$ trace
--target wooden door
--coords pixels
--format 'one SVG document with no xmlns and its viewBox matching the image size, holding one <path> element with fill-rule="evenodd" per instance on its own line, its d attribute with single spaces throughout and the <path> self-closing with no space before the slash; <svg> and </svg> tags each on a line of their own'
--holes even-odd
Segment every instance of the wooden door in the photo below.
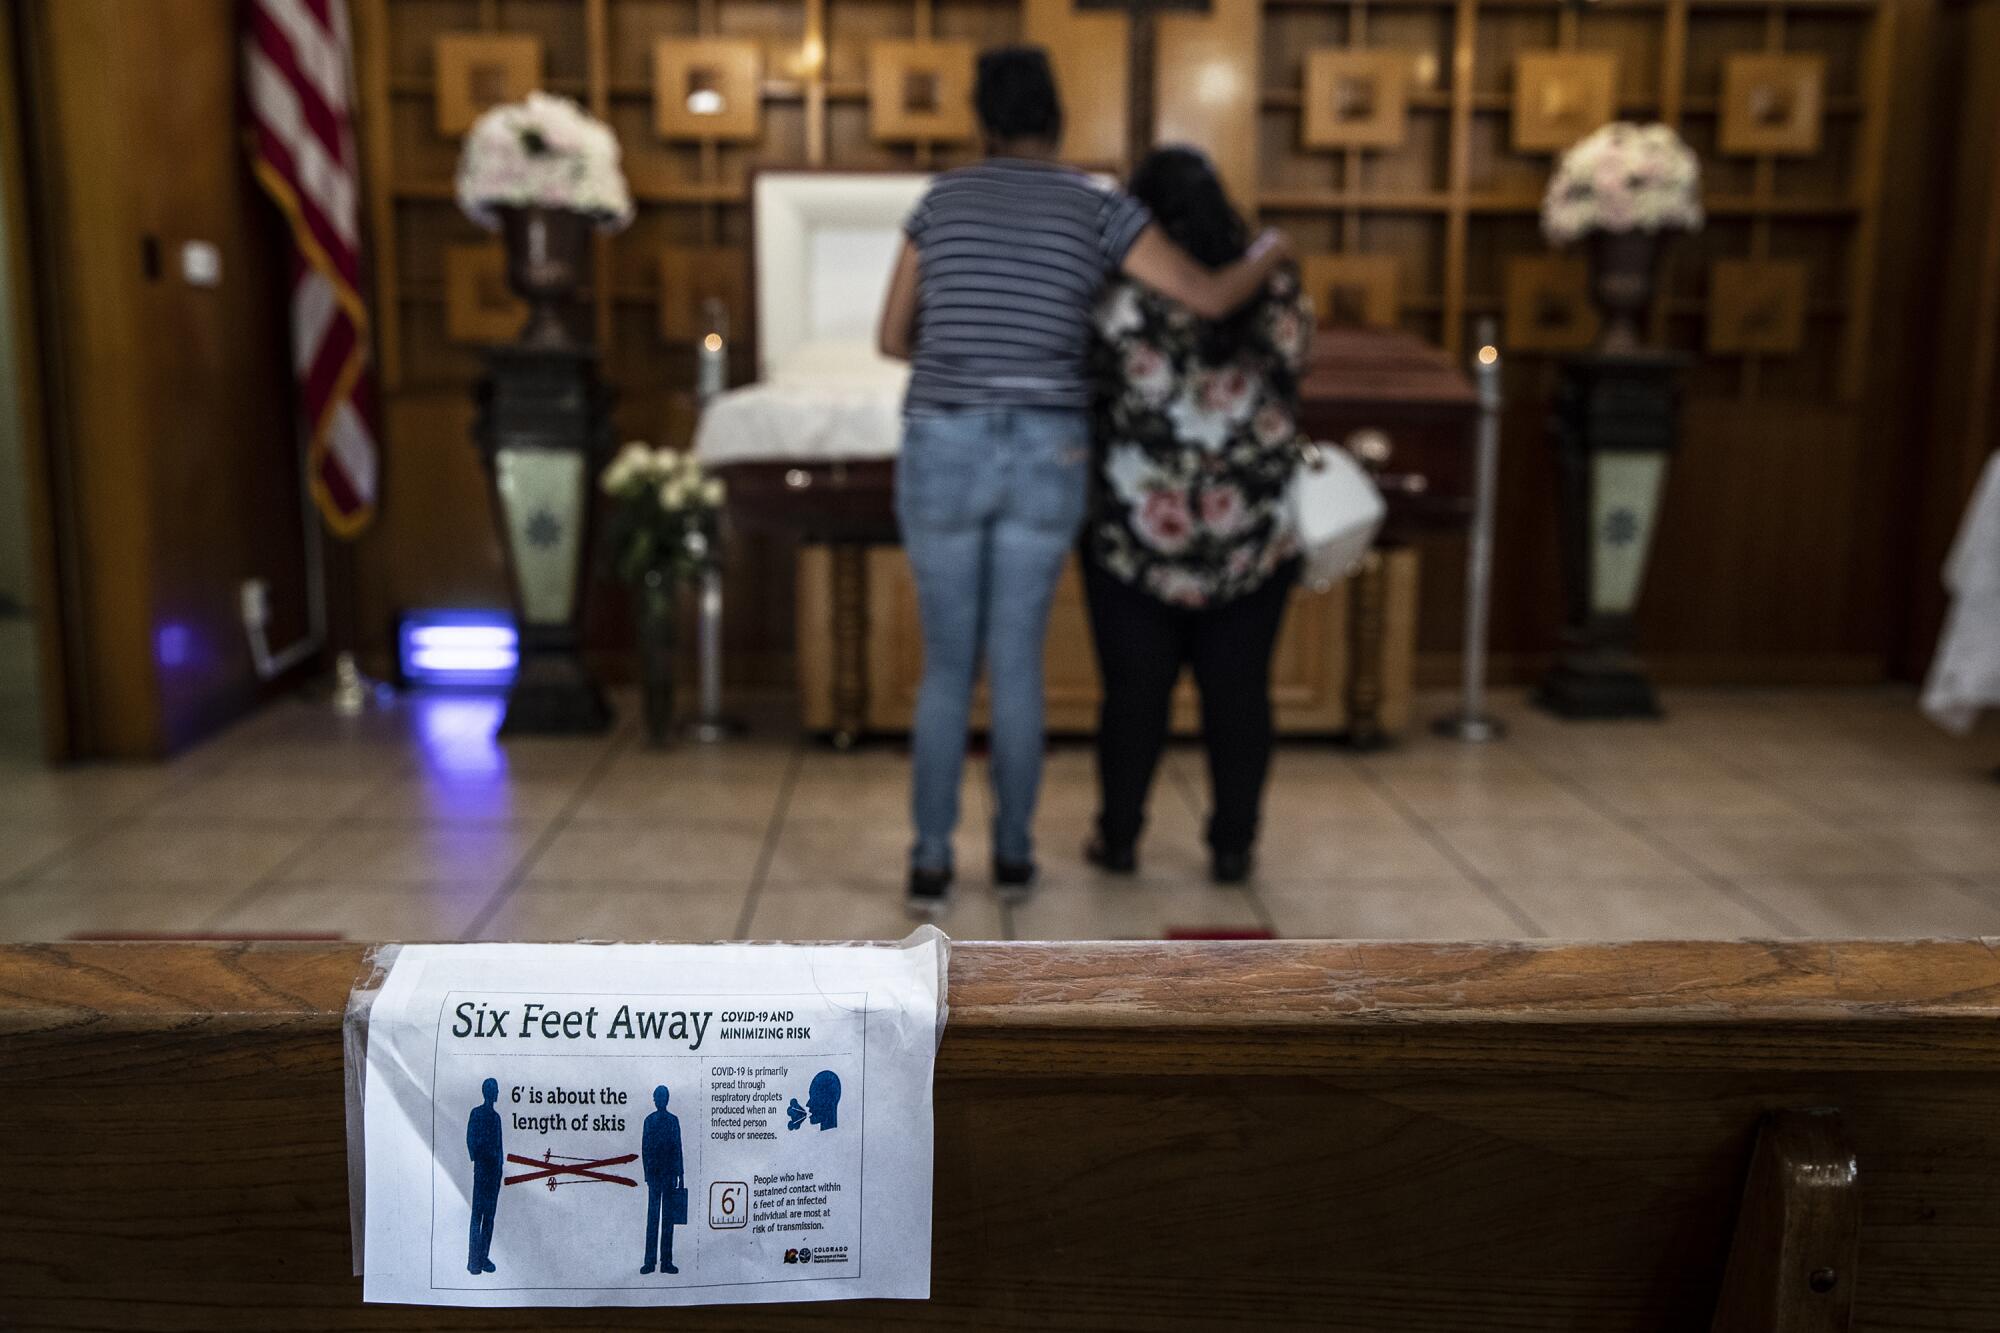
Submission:
<svg viewBox="0 0 2000 1333">
<path fill-rule="evenodd" d="M 127 0 L 67 0 L 23 9 L 33 128 L 29 177 L 34 201 L 54 445 L 69 483 L 57 521 L 67 529 L 64 616 L 72 626 L 74 747 L 79 756 L 154 757 L 189 743 L 254 705 L 261 692 L 239 615 L 243 582 L 260 578 L 270 587 L 270 640 L 280 648 L 308 632 L 308 578 L 289 352 L 288 281 L 281 223 L 253 184 L 243 154 L 237 102 L 238 12 L 231 0 L 152 0 L 141 23 Z"/>
</svg>

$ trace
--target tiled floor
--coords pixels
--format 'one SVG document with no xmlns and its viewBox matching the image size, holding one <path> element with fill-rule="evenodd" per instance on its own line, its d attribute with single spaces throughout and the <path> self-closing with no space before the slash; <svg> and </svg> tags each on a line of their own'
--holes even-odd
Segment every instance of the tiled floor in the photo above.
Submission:
<svg viewBox="0 0 2000 1333">
<path fill-rule="evenodd" d="M 959 860 L 968 873 L 944 927 L 959 938 L 1157 937 L 1170 932 L 1421 938 L 2000 934 L 2000 735 L 1955 742 L 1928 727 L 1902 691 L 1675 692 L 1664 724 L 1561 724 L 1503 695 L 1510 739 L 1481 749 L 1416 735 L 1386 753 L 1360 758 L 1321 744 L 1287 746 L 1276 763 L 1258 875 L 1249 890 L 1209 887 L 1199 838 L 1204 781 L 1198 750 L 1176 749 L 1163 773 L 1137 879 L 1107 879 L 1077 857 L 1094 803 L 1089 752 L 1075 745 L 1051 753 L 1039 825 L 1045 881 L 1026 904 L 1001 905 L 984 882 L 984 778 L 968 773 Z M 898 895 L 905 846 L 906 759 L 895 746 L 842 755 L 799 741 L 775 720 L 748 739 L 713 749 L 644 750 L 629 723 L 603 739 L 495 744 L 498 704 L 480 697 L 417 700 L 351 725 L 306 702 L 282 704 L 169 766 L 44 772 L 25 753 L 0 754 L 0 939 L 60 939 L 76 934 L 340 935 L 356 939 L 897 937 L 909 929 Z"/>
</svg>

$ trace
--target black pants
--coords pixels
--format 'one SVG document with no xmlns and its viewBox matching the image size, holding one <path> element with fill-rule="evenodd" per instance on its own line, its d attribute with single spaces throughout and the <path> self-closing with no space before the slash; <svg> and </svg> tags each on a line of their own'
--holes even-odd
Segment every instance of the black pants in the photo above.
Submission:
<svg viewBox="0 0 2000 1333">
<path fill-rule="evenodd" d="M 1099 834 L 1108 846 L 1135 844 L 1142 827 L 1147 797 L 1170 724 L 1171 695 L 1184 664 L 1192 666 L 1200 698 L 1202 731 L 1208 758 L 1212 811 L 1206 836 L 1213 851 L 1247 852 L 1254 843 L 1274 739 L 1269 684 L 1274 646 L 1298 569 L 1296 561 L 1283 567 L 1256 591 L 1211 609 L 1193 610 L 1171 606 L 1085 562 L 1085 584 L 1104 693 L 1097 744 L 1100 791 Z"/>
</svg>

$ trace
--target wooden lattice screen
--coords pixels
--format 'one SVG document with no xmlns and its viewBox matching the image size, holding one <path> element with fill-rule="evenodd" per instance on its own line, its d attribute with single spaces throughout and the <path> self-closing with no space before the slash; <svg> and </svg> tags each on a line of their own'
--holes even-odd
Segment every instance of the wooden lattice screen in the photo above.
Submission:
<svg viewBox="0 0 2000 1333">
<path fill-rule="evenodd" d="M 1510 355 L 1495 648 L 1531 654 L 1550 639 L 1555 578 L 1545 461 L 1535 443 L 1554 354 L 1590 336 L 1580 257 L 1550 253 L 1536 216 L 1558 143 L 1611 115 L 1675 124 L 1703 157 L 1709 227 L 1673 248 L 1655 333 L 1690 353 L 1688 447 L 1675 467 L 1655 581 L 1707 593 L 1652 599 L 1652 639 L 1724 678 L 1866 678 L 1882 604 L 1847 593 L 1866 572 L 1829 543 L 1879 528 L 1888 460 L 1853 405 L 1868 389 L 1897 0 L 1210 0 L 1208 14 L 1162 14 L 1155 35 L 1155 117 L 1170 133 L 1202 136 L 1240 199 L 1296 236 L 1322 309 L 1343 320 L 1399 324 L 1458 352 L 1491 317 Z M 359 615 L 373 636 L 403 607 L 491 602 L 504 596 L 503 571 L 468 434 L 480 341 L 508 337 L 518 320 L 490 238 L 459 216 L 451 186 L 461 132 L 481 105 L 541 86 L 577 99 L 617 128 L 640 213 L 632 228 L 601 246 L 594 319 L 625 437 L 684 444 L 691 429 L 700 301 L 718 296 L 731 308 L 735 382 L 752 374 L 744 287 L 748 173 L 759 164 L 937 168 L 973 157 L 960 89 L 974 49 L 1026 37 L 1051 45 L 1072 114 L 1067 146 L 1080 160 L 1109 164 L 1125 140 L 1128 18 L 1061 0 L 354 0 L 388 440 L 387 505 L 360 554 Z M 732 679 L 776 686 L 792 678 L 791 550 L 754 536 L 737 545 L 729 567 Z M 1422 645 L 1443 667 L 1458 641 L 1456 552 L 1425 560 Z M 613 599 L 596 598 L 594 643 L 622 643 Z M 697 93 L 720 106 L 710 135 L 686 138 Z"/>
<path fill-rule="evenodd" d="M 1701 353 L 1692 389 L 1703 396 L 1832 399 L 1853 394 L 1868 350 L 1892 5 L 1867 0 L 1749 3 L 1739 0 L 1607 0 L 1588 6 L 1533 0 L 1266 0 L 1260 15 L 1255 203 L 1265 218 L 1291 228 L 1307 256 L 1336 257 L 1329 270 L 1360 295 L 1351 316 L 1396 321 L 1450 347 L 1462 346 L 1477 316 L 1505 316 L 1513 352 L 1556 350 L 1575 335 L 1559 319 L 1574 261 L 1548 262 L 1535 217 L 1554 153 L 1514 147 L 1522 56 L 1603 52 L 1614 58 L 1616 114 L 1676 125 L 1703 157 L 1710 226 L 1673 259 L 1656 331 L 1670 345 Z M 1021 36 L 1021 15 L 1013 0 L 365 0 L 360 8 L 366 135 L 385 386 L 391 395 L 460 386 L 476 375 L 475 341 L 509 327 L 497 271 L 477 251 L 491 243 L 457 215 L 450 186 L 457 147 L 439 101 L 504 95 L 522 37 L 538 54 L 530 77 L 583 103 L 618 129 L 641 215 L 629 232 L 605 244 L 598 273 L 597 333 L 633 430 L 682 434 L 687 424 L 691 326 L 672 275 L 738 265 L 746 235 L 746 172 L 758 163 L 942 167 L 974 155 L 972 142 L 877 142 L 869 121 L 871 47 L 895 39 L 977 46 Z M 663 140 L 655 126 L 654 47 L 662 38 L 749 38 L 761 55 L 755 139 Z M 1815 56 L 1823 74 L 1809 152 L 1723 152 L 1726 70 L 1733 57 L 1768 53 Z M 1308 69 L 1316 51 L 1377 52 L 1408 109 L 1394 146 L 1306 147 Z M 518 39 L 466 74 L 464 50 L 442 63 L 440 41 L 457 33 Z M 1737 309 L 1761 290 L 1764 309 Z"/>
</svg>

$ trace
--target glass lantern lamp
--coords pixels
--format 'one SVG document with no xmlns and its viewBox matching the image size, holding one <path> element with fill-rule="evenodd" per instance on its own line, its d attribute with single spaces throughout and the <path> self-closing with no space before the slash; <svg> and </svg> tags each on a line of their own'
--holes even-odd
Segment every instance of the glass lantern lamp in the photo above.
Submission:
<svg viewBox="0 0 2000 1333">
<path fill-rule="evenodd" d="M 519 628 L 519 662 L 501 729 L 501 735 L 593 733 L 608 728 L 612 715 L 602 688 L 585 667 L 580 651 L 585 582 L 588 575 L 594 481 L 611 447 L 610 394 L 597 378 L 595 356 L 585 349 L 513 347 L 494 348 L 487 353 L 488 373 L 480 385 L 475 437 L 486 465 L 491 499 L 505 550 Z"/>
</svg>

